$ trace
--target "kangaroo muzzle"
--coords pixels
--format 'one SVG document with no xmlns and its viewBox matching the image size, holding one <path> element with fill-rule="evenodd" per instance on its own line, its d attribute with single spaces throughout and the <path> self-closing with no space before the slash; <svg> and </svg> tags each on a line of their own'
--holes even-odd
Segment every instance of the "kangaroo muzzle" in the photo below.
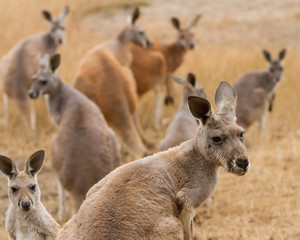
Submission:
<svg viewBox="0 0 300 240">
<path fill-rule="evenodd" d="M 28 93 L 28 96 L 33 99 L 37 99 L 39 96 L 39 91 L 30 90 Z"/>
</svg>

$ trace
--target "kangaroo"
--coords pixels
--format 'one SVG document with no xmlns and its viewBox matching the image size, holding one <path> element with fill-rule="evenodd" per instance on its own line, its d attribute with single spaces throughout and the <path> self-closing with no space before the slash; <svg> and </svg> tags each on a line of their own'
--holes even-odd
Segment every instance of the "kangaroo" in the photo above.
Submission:
<svg viewBox="0 0 300 240">
<path fill-rule="evenodd" d="M 138 97 L 136 91 L 136 83 L 129 67 L 132 60 L 132 55 L 130 51 L 130 43 L 132 42 L 146 48 L 150 47 L 151 43 L 148 38 L 145 32 L 135 24 L 140 14 L 139 9 L 136 7 L 131 16 L 127 11 L 128 24 L 117 37 L 97 46 L 89 51 L 81 61 L 76 76 L 74 86 L 80 91 L 97 104 L 101 110 L 108 124 L 112 126 L 121 137 L 123 148 L 134 156 L 137 155 L 146 154 L 147 150 L 142 141 L 134 122 L 134 117 L 138 102 Z"/>
<path fill-rule="evenodd" d="M 195 96 L 188 97 L 189 108 L 194 117 L 200 121 L 200 125 L 193 139 L 187 141 L 178 146 L 142 159 L 131 162 L 116 169 L 92 187 L 89 192 L 78 213 L 66 223 L 59 234 L 58 239 L 137 239 L 191 240 L 193 235 L 193 218 L 196 210 L 213 192 L 217 183 L 219 168 L 223 167 L 229 172 L 239 175 L 244 175 L 249 169 L 249 163 L 245 146 L 243 142 L 244 136 L 244 129 L 238 126 L 235 121 L 235 112 L 236 94 L 233 88 L 226 82 L 222 82 L 216 91 L 215 100 L 219 112 L 215 114 L 208 100 Z"/>
<path fill-rule="evenodd" d="M 278 55 L 278 59 L 272 59 L 271 55 L 268 51 L 264 50 L 263 51 L 264 58 L 268 61 L 269 65 L 268 70 L 263 70 L 255 71 L 244 74 L 237 79 L 233 84 L 238 96 L 236 114 L 237 112 L 237 123 L 246 129 L 251 126 L 254 122 L 259 121 L 260 125 L 260 132 L 264 131 L 266 123 L 266 117 L 268 110 L 272 112 L 274 97 L 275 99 L 275 92 L 278 86 L 281 81 L 283 73 L 283 65 L 282 61 L 286 54 L 286 49 L 282 49 Z"/>
<path fill-rule="evenodd" d="M 16 45 L 3 57 L 0 68 L 0 82 L 2 82 L 3 88 L 4 118 L 4 124 L 6 129 L 9 124 L 9 100 L 12 99 L 16 102 L 29 127 L 34 134 L 36 130 L 36 126 L 34 109 L 30 105 L 27 93 L 31 85 L 31 78 L 38 68 L 39 60 L 42 54 L 45 53 L 53 54 L 61 43 L 63 43 L 65 35 L 65 21 L 69 11 L 68 5 L 66 6 L 58 18 L 53 18 L 49 11 L 43 11 L 42 13 L 45 19 L 50 22 L 50 30 L 33 35 L 32 35 L 22 40 Z"/>
<path fill-rule="evenodd" d="M 14 162 L 10 158 L 0 155 L 0 171 L 8 177 L 8 192 L 10 200 L 10 204 L 6 214 L 5 227 L 9 234 L 10 239 L 23 240 L 38 240 L 51 239 L 55 240 L 60 227 L 47 211 L 46 209 L 40 200 L 41 193 L 37 181 L 37 174 L 41 169 L 43 164 L 45 153 L 43 150 L 39 150 L 31 155 L 27 161 L 24 171 L 19 171 Z"/>
<path fill-rule="evenodd" d="M 96 183 L 112 170 L 120 165 L 120 155 L 114 132 L 108 126 L 98 107 L 80 92 L 62 81 L 55 72 L 60 63 L 60 55 L 56 54 L 50 58 L 48 54 L 42 56 L 37 74 L 33 76 L 32 82 L 32 86 L 29 92 L 29 96 L 34 99 L 38 98 L 42 94 L 48 94 L 48 106 L 52 119 L 58 126 L 58 132 L 53 136 L 51 144 L 52 164 L 58 179 L 59 207 L 59 219 L 64 220 L 66 211 L 65 206 L 64 188 L 70 193 L 73 201 L 73 212 L 77 211 L 90 187 Z"/>
<path fill-rule="evenodd" d="M 196 96 L 206 98 L 206 94 L 204 93 L 203 89 L 200 85 L 196 84 L 196 79 L 195 74 L 189 73 L 186 79 L 178 76 L 172 75 L 173 80 L 179 84 L 183 85 L 183 88 L 181 96 L 181 100 L 179 108 L 173 120 L 169 126 L 167 130 L 165 138 L 161 141 L 159 147 L 159 151 L 167 150 L 172 147 L 178 146 L 181 143 L 188 140 L 193 138 L 199 126 L 199 124 L 190 113 L 188 102 L 188 96 Z"/>
<path fill-rule="evenodd" d="M 194 28 L 202 15 L 198 15 L 184 28 L 182 28 L 179 19 L 174 17 L 170 20 L 177 31 L 177 37 L 176 41 L 169 43 L 164 43 L 159 41 L 155 41 L 151 49 L 147 50 L 131 43 L 131 51 L 133 55 L 133 59 L 131 67 L 136 83 L 137 87 L 138 96 L 141 97 L 150 90 L 154 89 L 156 94 L 155 117 L 154 127 L 158 130 L 161 126 L 163 94 L 163 85 L 166 84 L 167 88 L 167 96 L 165 99 L 166 104 L 173 102 L 173 90 L 172 81 L 168 76 L 172 73 L 182 64 L 186 51 L 194 49 L 195 45 L 194 33 L 192 32 L 193 26 Z"/>
</svg>

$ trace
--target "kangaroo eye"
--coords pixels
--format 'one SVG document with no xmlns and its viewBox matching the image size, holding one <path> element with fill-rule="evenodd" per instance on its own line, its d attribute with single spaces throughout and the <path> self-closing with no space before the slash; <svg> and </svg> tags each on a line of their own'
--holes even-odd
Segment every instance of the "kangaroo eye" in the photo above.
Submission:
<svg viewBox="0 0 300 240">
<path fill-rule="evenodd" d="M 238 136 L 242 142 L 244 139 L 244 132 L 241 132 Z"/>
<path fill-rule="evenodd" d="M 42 85 L 46 85 L 48 81 L 46 80 L 41 80 L 39 83 Z"/>
<path fill-rule="evenodd" d="M 11 187 L 12 194 L 13 193 L 15 193 L 19 190 L 15 187 Z"/>
<path fill-rule="evenodd" d="M 215 136 L 217 137 L 212 137 L 212 141 L 215 143 L 220 143 L 222 141 L 221 137 Z"/>
<path fill-rule="evenodd" d="M 270 72 L 274 73 L 272 72 L 276 71 L 272 68 L 271 67 Z"/>
<path fill-rule="evenodd" d="M 35 191 L 36 189 L 36 185 L 33 185 L 29 187 L 30 190 Z"/>
<path fill-rule="evenodd" d="M 145 32 L 141 31 L 137 33 L 141 36 L 145 35 L 144 34 L 144 33 Z"/>
</svg>

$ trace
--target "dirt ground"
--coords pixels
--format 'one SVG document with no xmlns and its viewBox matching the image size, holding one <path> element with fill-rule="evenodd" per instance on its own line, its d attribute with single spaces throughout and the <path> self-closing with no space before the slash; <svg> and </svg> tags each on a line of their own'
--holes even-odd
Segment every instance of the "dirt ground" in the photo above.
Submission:
<svg viewBox="0 0 300 240">
<path fill-rule="evenodd" d="M 189 71 L 196 73 L 197 80 L 204 88 L 211 102 L 214 98 L 214 92 L 220 81 L 227 81 L 231 83 L 243 72 L 255 69 L 265 68 L 266 64 L 261 53 L 262 48 L 266 48 L 275 56 L 281 48 L 287 48 L 287 56 L 285 60 L 285 78 L 278 89 L 273 112 L 269 114 L 265 133 L 259 134 L 256 124 L 247 131 L 246 140 L 251 169 L 245 176 L 240 177 L 221 171 L 220 178 L 211 202 L 208 206 L 200 208 L 195 220 L 196 225 L 195 234 L 198 240 L 256 239 L 269 240 L 300 239 L 300 149 L 300 114 L 299 110 L 300 74 L 299 64 L 300 60 L 300 0 L 254 0 L 250 1 L 232 0 L 191 0 L 187 1 L 177 0 L 153 0 L 145 2 L 147 6 L 142 7 L 142 15 L 139 23 L 148 33 L 151 38 L 166 41 L 173 41 L 176 36 L 176 32 L 170 23 L 170 18 L 175 15 L 182 21 L 183 27 L 199 13 L 203 15 L 195 29 L 197 48 L 186 55 L 185 62 L 175 73 L 185 76 Z M 32 0 L 16 3 L 0 3 L 0 11 L 5 11 L 0 19 L 2 27 L 0 50 L 1 56 L 21 38 L 44 29 L 46 25 L 36 22 L 37 27 L 20 29 L 17 25 L 13 35 L 10 25 L 3 20 L 11 12 L 7 19 L 16 19 L 20 8 L 24 7 L 28 14 L 37 15 L 44 8 L 58 12 L 67 2 L 73 10 L 67 24 L 67 42 L 58 51 L 62 53 L 63 61 L 59 73 L 66 82 L 72 82 L 78 62 L 88 49 L 99 43 L 116 35 L 124 25 L 124 14 L 122 10 L 113 8 L 83 16 L 79 14 L 81 4 L 89 4 L 84 1 L 45 1 L 41 3 Z M 56 130 L 49 120 L 45 105 L 42 100 L 36 101 L 38 133 L 35 139 L 28 134 L 18 111 L 13 108 L 10 127 L 6 131 L 2 125 L 3 109 L 0 99 L 0 153 L 15 159 L 20 169 L 29 155 L 38 149 L 46 149 L 46 162 L 38 177 L 42 195 L 42 201 L 50 213 L 57 219 L 57 194 L 54 176 L 50 163 L 50 140 Z M 151 138 L 156 144 L 163 138 L 167 125 L 160 131 L 153 130 L 154 94 L 151 92 L 141 99 L 141 120 L 147 137 Z M 0 239 L 8 239 L 4 227 L 5 212 L 9 203 L 6 178 L 0 174 Z M 177 87 L 175 106 L 164 107 L 164 120 L 168 123 L 176 111 L 179 101 L 180 87 Z M 32 19 L 22 18 L 24 26 L 29 26 Z M 135 160 L 124 157 L 124 161 Z"/>
</svg>

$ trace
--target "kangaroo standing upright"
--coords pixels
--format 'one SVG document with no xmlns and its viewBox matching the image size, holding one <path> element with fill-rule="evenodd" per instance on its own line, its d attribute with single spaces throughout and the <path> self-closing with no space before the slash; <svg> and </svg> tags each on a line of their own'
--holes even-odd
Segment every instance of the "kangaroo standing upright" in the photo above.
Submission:
<svg viewBox="0 0 300 240">
<path fill-rule="evenodd" d="M 124 165 L 116 169 L 92 187 L 80 208 L 79 212 L 68 222 L 64 226 L 58 237 L 59 240 L 75 239 L 79 240 L 92 239 L 114 239 L 123 240 L 132 239 L 155 240 L 159 239 L 168 240 L 192 240 L 193 234 L 193 218 L 196 210 L 213 192 L 217 183 L 219 170 L 221 166 L 229 172 L 239 175 L 243 175 L 249 170 L 249 163 L 243 139 L 244 130 L 235 123 L 235 113 L 236 93 L 229 84 L 222 82 L 216 91 L 215 100 L 219 112 L 215 114 L 210 104 L 206 99 L 194 96 L 188 98 L 189 107 L 194 117 L 198 119 L 201 123 L 193 139 L 187 141 L 176 147 Z"/>
<path fill-rule="evenodd" d="M 33 83 L 29 95 L 33 100 L 44 94 L 48 94 L 48 104 L 51 117 L 58 126 L 58 132 L 53 136 L 51 144 L 52 161 L 52 165 L 58 178 L 59 208 L 59 218 L 62 220 L 65 216 L 65 200 L 63 188 L 67 190 L 71 195 L 73 202 L 73 209 L 75 213 L 78 210 L 88 190 L 92 186 L 112 170 L 120 165 L 120 155 L 114 132 L 108 126 L 98 107 L 78 90 L 61 81 L 55 71 L 58 67 L 60 63 L 60 55 L 54 55 L 50 58 L 47 54 L 42 56 L 38 72 L 33 78 Z"/>
<path fill-rule="evenodd" d="M 6 219 L 5 224 L 7 232 L 8 231 L 10 239 L 21 240 L 45 240 L 43 239 L 55 240 L 60 227 L 47 211 L 39 199 L 41 195 L 36 176 L 41 169 L 43 164 L 45 154 L 43 150 L 39 150 L 30 156 L 23 171 L 19 171 L 14 162 L 7 157 L 0 155 L 0 171 L 8 177 L 8 191 L 10 200 L 10 204 L 6 214 Z"/>
<path fill-rule="evenodd" d="M 172 79 L 183 86 L 181 97 L 180 105 L 178 110 L 173 120 L 170 124 L 167 130 L 165 138 L 161 141 L 159 147 L 159 151 L 167 150 L 172 147 L 178 146 L 181 143 L 188 140 L 193 138 L 199 126 L 198 122 L 193 116 L 190 112 L 188 104 L 188 96 L 196 96 L 206 98 L 206 94 L 204 92 L 202 87 L 196 83 L 196 79 L 195 74 L 189 73 L 186 79 L 178 76 L 172 75 Z"/>
<path fill-rule="evenodd" d="M 163 96 L 163 85 L 166 84 L 167 88 L 167 95 L 165 99 L 166 104 L 173 102 L 173 85 L 172 81 L 169 77 L 169 74 L 173 73 L 182 63 L 185 55 L 188 50 L 194 49 L 195 43 L 194 34 L 192 30 L 196 25 L 201 16 L 202 15 L 197 15 L 186 27 L 182 27 L 178 18 L 173 17 L 171 21 L 177 32 L 177 38 L 174 42 L 167 43 L 160 41 L 155 41 L 151 49 L 147 50 L 133 44 L 131 44 L 131 49 L 133 57 L 131 68 L 136 82 L 138 95 L 140 97 L 154 88 L 156 94 L 155 105 L 155 120 L 154 125 L 157 129 L 161 127 Z"/>
<path fill-rule="evenodd" d="M 233 84 L 233 86 L 236 91 L 238 96 L 237 101 L 237 107 L 236 111 L 237 117 L 237 123 L 246 129 L 255 122 L 259 120 L 260 126 L 260 131 L 264 131 L 266 122 L 266 117 L 268 110 L 272 111 L 275 92 L 282 78 L 283 72 L 283 65 L 282 61 L 286 54 L 286 50 L 282 49 L 279 53 L 277 59 L 272 59 L 271 54 L 267 51 L 263 49 L 263 54 L 265 58 L 268 62 L 269 66 L 267 70 L 262 70 L 246 73 L 239 77 Z"/>
<path fill-rule="evenodd" d="M 107 122 L 115 129 L 117 134 L 121 137 L 122 145 L 131 155 L 138 156 L 146 154 L 147 150 L 143 143 L 135 124 L 134 119 L 135 112 L 138 104 L 138 99 L 135 80 L 129 67 L 132 60 L 132 54 L 130 50 L 130 43 L 132 42 L 146 48 L 150 47 L 151 44 L 145 32 L 135 24 L 139 16 L 139 11 L 136 7 L 132 14 L 127 15 L 128 21 L 128 25 L 120 32 L 116 38 L 99 45 L 90 50 L 81 61 L 77 72 L 74 86 L 80 91 L 97 104 L 101 110 Z"/>
<path fill-rule="evenodd" d="M 51 14 L 47 11 L 42 12 L 46 20 L 50 22 L 50 30 L 30 36 L 22 40 L 3 57 L 0 68 L 0 82 L 3 87 L 3 95 L 5 126 L 7 129 L 9 122 L 9 100 L 12 99 L 16 102 L 30 129 L 34 134 L 36 127 L 34 109 L 31 108 L 28 96 L 28 91 L 31 85 L 31 79 L 35 72 L 37 72 L 39 60 L 42 54 L 46 53 L 53 54 L 61 43 L 64 41 L 65 35 L 65 20 L 70 8 L 66 6 L 58 18 L 53 18 Z"/>
</svg>

